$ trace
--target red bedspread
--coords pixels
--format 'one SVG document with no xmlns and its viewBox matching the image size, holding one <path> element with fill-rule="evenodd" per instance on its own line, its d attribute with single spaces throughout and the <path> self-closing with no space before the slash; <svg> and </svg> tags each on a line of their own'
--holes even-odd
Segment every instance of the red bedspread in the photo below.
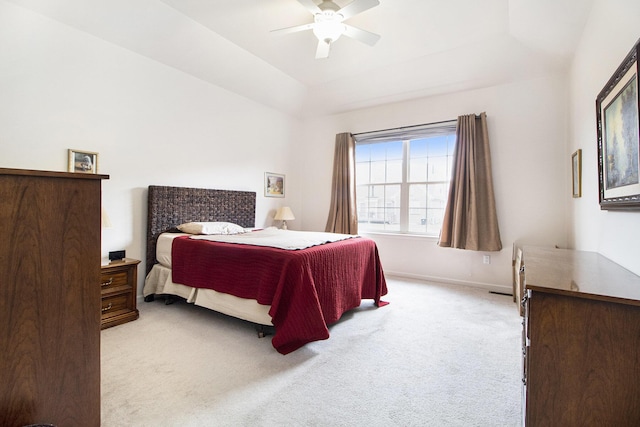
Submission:
<svg viewBox="0 0 640 427">
<path fill-rule="evenodd" d="M 373 299 L 379 307 L 381 296 L 387 293 L 386 282 L 374 240 L 359 237 L 299 250 L 289 250 L 240 244 L 223 243 L 179 237 L 174 240 L 172 248 L 173 282 L 199 288 L 207 288 L 245 298 L 256 299 L 260 304 L 271 305 L 270 314 L 276 331 L 271 344 L 282 354 L 290 353 L 309 342 L 329 338 L 327 325 L 336 322 L 344 312 L 359 306 L 362 299 Z"/>
</svg>

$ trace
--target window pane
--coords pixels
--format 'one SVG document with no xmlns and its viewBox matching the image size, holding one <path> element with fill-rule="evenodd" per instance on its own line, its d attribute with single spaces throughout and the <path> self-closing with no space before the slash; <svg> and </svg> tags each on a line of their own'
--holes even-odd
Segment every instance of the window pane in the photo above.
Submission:
<svg viewBox="0 0 640 427">
<path fill-rule="evenodd" d="M 374 161 L 378 160 L 385 160 L 386 158 L 386 144 L 371 144 L 369 145 L 370 149 L 370 160 Z"/>
<path fill-rule="evenodd" d="M 385 189 L 386 207 L 391 208 L 400 208 L 401 186 L 399 185 L 388 185 L 384 187 Z"/>
<path fill-rule="evenodd" d="M 363 221 L 366 222 L 369 215 L 369 203 L 368 205 L 369 197 L 368 199 L 369 186 L 364 185 L 360 185 L 356 187 L 356 199 L 357 213 L 359 222 Z"/>
<path fill-rule="evenodd" d="M 421 139 L 411 140 L 409 150 L 411 158 L 427 157 L 428 153 L 428 143 L 429 139 L 427 138 Z"/>
<path fill-rule="evenodd" d="M 396 141 L 394 142 L 389 142 L 374 144 L 364 145 L 369 147 L 370 153 L 370 158 L 372 161 L 395 160 L 402 159 L 403 156 L 402 151 L 403 141 Z"/>
<path fill-rule="evenodd" d="M 400 205 L 400 185 L 374 185 L 370 186 L 357 186 L 358 219 L 361 229 L 369 231 L 381 230 L 392 231 L 399 231 Z"/>
<path fill-rule="evenodd" d="M 425 233 L 427 229 L 426 225 L 427 221 L 427 209 L 409 209 L 409 223 L 408 227 L 410 232 L 421 233 Z"/>
<path fill-rule="evenodd" d="M 370 169 L 370 165 L 369 161 L 364 163 L 356 163 L 356 183 L 361 184 L 367 184 L 371 181 L 369 179 Z"/>
<path fill-rule="evenodd" d="M 413 184 L 409 186 L 409 208 L 419 208 L 426 209 L 427 205 L 427 184 Z"/>
<path fill-rule="evenodd" d="M 455 135 L 452 135 L 447 138 L 447 140 L 448 154 L 452 156 L 454 152 L 456 139 Z"/>
<path fill-rule="evenodd" d="M 367 223 L 368 222 L 375 223 L 383 221 L 384 217 L 384 186 L 357 186 L 357 193 L 358 216 L 359 222 Z"/>
<path fill-rule="evenodd" d="M 430 157 L 429 160 L 428 177 L 428 181 L 432 182 L 435 181 L 446 181 L 450 179 L 449 173 L 449 164 L 447 156 L 439 156 L 437 157 Z"/>
<path fill-rule="evenodd" d="M 414 184 L 409 186 L 409 218 L 408 231 L 422 233 L 426 232 L 427 206 L 427 184 Z"/>
<path fill-rule="evenodd" d="M 364 145 L 356 146 L 355 155 L 355 159 L 356 163 L 362 162 L 366 162 L 370 161 L 371 149 L 371 145 L 365 144 L 367 145 Z"/>
<path fill-rule="evenodd" d="M 427 179 L 427 158 L 423 157 L 417 158 L 411 157 L 409 161 L 409 182 L 425 182 Z"/>
<path fill-rule="evenodd" d="M 370 166 L 371 174 L 370 179 L 372 183 L 384 183 L 386 180 L 386 161 L 374 161 L 376 162 L 371 162 Z"/>
<path fill-rule="evenodd" d="M 386 159 L 389 160 L 402 160 L 403 156 L 403 141 L 397 141 L 395 142 L 390 142 L 378 145 L 385 145 L 387 150 Z"/>
<path fill-rule="evenodd" d="M 402 160 L 393 160 L 391 161 L 387 161 L 387 171 L 386 178 L 385 182 L 390 183 L 402 183 Z"/>
<path fill-rule="evenodd" d="M 409 141 L 409 182 L 423 182 L 427 180 L 427 139 L 417 139 L 415 140 Z"/>
<path fill-rule="evenodd" d="M 400 231 L 400 217 L 401 195 L 401 185 L 387 185 L 385 188 L 385 202 L 384 229 L 390 231 Z"/>
<path fill-rule="evenodd" d="M 448 142 L 451 137 L 449 136 L 438 136 L 440 137 L 429 138 L 429 156 L 444 156 L 453 154 L 448 151 Z"/>
<path fill-rule="evenodd" d="M 442 183 L 438 184 L 429 184 L 427 187 L 427 207 L 434 209 L 444 209 L 446 205 L 446 201 L 448 196 L 448 183 Z"/>
<path fill-rule="evenodd" d="M 427 209 L 426 233 L 431 234 L 439 235 L 441 229 L 443 216 L 444 216 L 444 209 Z"/>
</svg>

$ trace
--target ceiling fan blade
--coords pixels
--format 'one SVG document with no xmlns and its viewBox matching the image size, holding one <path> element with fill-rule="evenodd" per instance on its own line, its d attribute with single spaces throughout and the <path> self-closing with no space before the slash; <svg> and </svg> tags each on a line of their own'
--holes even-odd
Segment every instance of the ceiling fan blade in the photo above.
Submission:
<svg viewBox="0 0 640 427">
<path fill-rule="evenodd" d="M 353 16 L 376 6 L 380 4 L 379 0 L 355 0 L 339 10 L 337 13 L 343 16 L 344 21 L 345 20 Z"/>
<path fill-rule="evenodd" d="M 313 29 L 314 25 L 314 23 L 309 23 L 311 24 L 306 24 L 290 27 L 274 30 L 272 30 L 269 32 L 283 34 L 287 34 L 301 31 Z"/>
<path fill-rule="evenodd" d="M 318 43 L 316 54 L 315 58 L 318 59 L 326 58 L 329 56 L 330 48 L 330 44 L 320 40 Z"/>
<path fill-rule="evenodd" d="M 297 1 L 305 7 L 305 8 L 309 10 L 311 14 L 315 15 L 317 13 L 321 13 L 322 11 L 318 6 L 313 0 L 299 0 Z"/>
<path fill-rule="evenodd" d="M 373 47 L 381 37 L 380 35 L 363 30 L 349 25 L 344 24 L 346 29 L 343 34 Z"/>
</svg>

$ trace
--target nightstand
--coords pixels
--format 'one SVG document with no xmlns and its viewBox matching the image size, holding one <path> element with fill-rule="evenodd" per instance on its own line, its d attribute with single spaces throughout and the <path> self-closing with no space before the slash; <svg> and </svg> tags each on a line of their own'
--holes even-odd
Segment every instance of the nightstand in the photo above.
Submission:
<svg viewBox="0 0 640 427">
<path fill-rule="evenodd" d="M 135 320 L 140 316 L 136 306 L 137 290 L 137 266 L 142 261 L 126 258 L 122 260 L 101 265 L 101 298 L 102 302 L 101 325 L 101 330 L 106 328 Z"/>
</svg>

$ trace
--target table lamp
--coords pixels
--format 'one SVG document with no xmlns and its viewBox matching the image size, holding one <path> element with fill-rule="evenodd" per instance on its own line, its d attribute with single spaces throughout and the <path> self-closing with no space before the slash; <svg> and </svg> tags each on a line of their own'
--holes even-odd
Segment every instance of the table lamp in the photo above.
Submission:
<svg viewBox="0 0 640 427">
<path fill-rule="evenodd" d="M 282 222 L 282 229 L 287 230 L 287 226 L 286 221 L 289 220 L 294 220 L 295 218 L 293 213 L 290 207 L 282 207 L 277 210 L 275 215 L 274 218 L 276 220 L 281 220 Z"/>
</svg>

